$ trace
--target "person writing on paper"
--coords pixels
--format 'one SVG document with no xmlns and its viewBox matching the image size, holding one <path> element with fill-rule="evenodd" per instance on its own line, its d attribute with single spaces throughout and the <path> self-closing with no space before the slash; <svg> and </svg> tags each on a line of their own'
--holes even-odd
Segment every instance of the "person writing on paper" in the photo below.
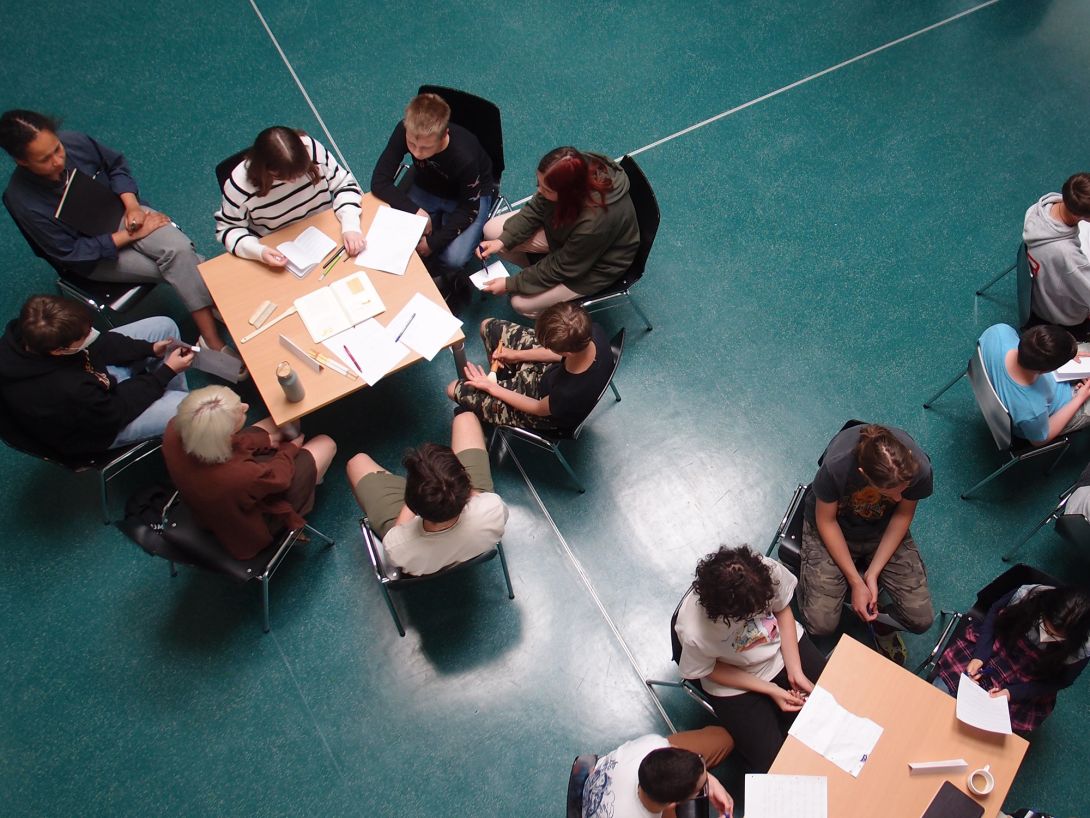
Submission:
<svg viewBox="0 0 1090 818">
<path fill-rule="evenodd" d="M 516 213 L 497 216 L 487 222 L 477 255 L 483 260 L 495 254 L 524 268 L 512 277 L 488 281 L 484 289 L 493 294 L 511 293 L 511 305 L 518 313 L 534 318 L 550 305 L 592 295 L 610 286 L 627 271 L 639 250 L 640 234 L 635 210 L 629 194 L 630 181 L 621 167 L 604 155 L 582 152 L 570 147 L 559 147 L 544 155 L 537 168 L 537 191 L 528 203 Z M 531 264 L 527 254 L 546 254 L 543 258 Z"/>
<path fill-rule="evenodd" d="M 667 737 L 650 734 L 627 742 L 599 759 L 584 784 L 581 818 L 675 818 L 677 805 L 700 796 L 706 789 L 709 801 L 717 816 L 732 815 L 733 799 L 710 770 L 723 762 L 732 750 L 734 742 L 726 730 L 717 725 L 674 734 Z"/>
<path fill-rule="evenodd" d="M 15 161 L 17 166 L 2 197 L 16 223 L 58 269 L 95 281 L 137 283 L 165 281 L 171 285 L 190 314 L 200 334 L 202 346 L 237 356 L 225 343 L 213 314 L 213 301 L 196 266 L 203 260 L 196 254 L 191 240 L 171 222 L 170 217 L 140 203 L 138 186 L 123 155 L 80 132 L 59 130 L 57 120 L 29 110 L 9 110 L 0 115 L 0 145 Z M 77 170 L 103 184 L 119 197 L 126 210 L 115 232 L 92 236 L 83 234 L 55 217 L 69 177 Z"/>
<path fill-rule="evenodd" d="M 614 363 L 611 347 L 603 329 L 592 322 L 587 312 L 577 305 L 562 302 L 544 310 L 531 329 L 502 319 L 485 319 L 481 325 L 481 335 L 489 361 L 502 365 L 493 381 L 482 368 L 472 363 L 467 364 L 464 379 L 451 382 L 447 389 L 448 396 L 487 423 L 535 429 L 574 429 L 590 414 L 610 379 Z"/>
<path fill-rule="evenodd" d="M 674 627 L 682 649 L 678 668 L 683 678 L 698 681 L 712 704 L 721 724 L 730 732 L 748 772 L 766 773 L 776 756 L 796 715 L 825 667 L 825 660 L 794 618 L 789 604 L 797 581 L 782 565 L 743 546 L 739 548 L 722 547 L 698 562 L 692 590 L 683 597 Z"/>
<path fill-rule="evenodd" d="M 450 447 L 429 443 L 407 453 L 403 461 L 407 474 L 406 478 L 391 474 L 366 454 L 357 454 L 349 461 L 346 472 L 357 500 L 383 544 L 386 559 L 410 575 L 426 575 L 489 551 L 502 537 L 509 512 L 494 490 L 482 427 L 473 413 L 459 413 L 453 420 Z"/>
<path fill-rule="evenodd" d="M 496 191 L 490 157 L 470 130 L 450 123 L 451 109 L 439 95 L 427 93 L 414 97 L 405 109 L 404 118 L 395 128 L 373 171 L 370 188 L 373 194 L 394 208 L 428 217 L 429 222 L 416 248 L 444 295 L 464 285 L 464 268 L 481 240 L 484 223 L 488 217 Z M 398 187 L 395 181 L 400 164 L 407 152 L 412 158 L 412 183 L 407 192 Z"/>
<path fill-rule="evenodd" d="M 1058 436 L 1090 426 L 1090 407 L 1086 404 L 1090 394 L 1087 381 L 1074 382 L 1058 382 L 1053 372 L 1076 356 L 1081 354 L 1075 338 L 1065 329 L 1051 325 L 1039 325 L 1026 328 L 1020 335 L 1012 326 L 997 323 L 983 332 L 978 341 L 986 372 L 1000 400 L 1010 415 L 1014 433 L 1038 446 L 1051 442 Z"/>
<path fill-rule="evenodd" d="M 910 529 L 918 502 L 932 494 L 933 483 L 930 459 L 903 430 L 871 424 L 856 424 L 840 431 L 827 446 L 806 501 L 801 546 L 801 568 L 799 582 L 799 610 L 810 634 L 829 635 L 838 627 L 845 599 L 850 592 L 852 610 L 873 628 L 881 652 L 900 665 L 908 658 L 902 637 L 892 624 L 879 622 L 878 589 L 886 590 L 892 601 L 892 613 L 898 624 L 917 634 L 929 629 L 934 615 L 924 566 Z"/>
<path fill-rule="evenodd" d="M 161 435 L 187 392 L 185 373 L 195 357 L 188 347 L 172 349 L 172 341 L 180 336 L 174 321 L 164 317 L 147 318 L 100 334 L 92 325 L 91 309 L 76 300 L 50 295 L 36 295 L 26 301 L 17 320 L 10 321 L 0 341 L 0 399 L 17 429 L 42 446 L 60 455 L 96 454 Z"/>
<path fill-rule="evenodd" d="M 288 263 L 283 254 L 262 242 L 262 237 L 276 230 L 320 211 L 333 208 L 340 224 L 343 243 L 348 255 L 355 256 L 364 249 L 365 243 L 360 224 L 362 194 L 357 181 L 322 144 L 305 133 L 282 126 L 273 126 L 261 132 L 242 160 L 231 172 L 223 187 L 221 207 L 215 214 L 216 236 L 230 252 L 242 258 L 261 261 L 272 268 L 282 268 Z"/>
<path fill-rule="evenodd" d="M 981 624 L 969 618 L 967 629 L 943 652 L 938 664 L 935 685 L 955 696 L 961 673 L 965 674 L 996 696 L 1008 697 L 1012 729 L 1023 734 L 1033 732 L 1053 711 L 1059 691 L 1073 684 L 1090 660 L 1090 595 L 1081 589 L 1030 584 L 1020 586 L 994 602 Z"/>
<path fill-rule="evenodd" d="M 162 452 L 170 477 L 198 524 L 208 529 L 237 560 L 248 560 L 270 545 L 280 532 L 305 525 L 304 515 L 312 509 L 316 485 L 321 482 L 336 452 L 336 444 L 324 434 L 305 441 L 302 435 L 288 439 L 269 418 L 246 426 L 247 406 L 231 389 L 217 385 L 193 391 L 180 405 L 164 434 Z"/>
</svg>

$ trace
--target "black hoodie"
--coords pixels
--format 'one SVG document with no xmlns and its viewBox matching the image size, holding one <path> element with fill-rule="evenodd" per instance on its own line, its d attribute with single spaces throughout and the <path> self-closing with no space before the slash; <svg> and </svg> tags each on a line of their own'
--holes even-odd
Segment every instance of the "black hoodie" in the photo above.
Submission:
<svg viewBox="0 0 1090 818">
<path fill-rule="evenodd" d="M 143 372 L 121 382 L 110 376 L 108 389 L 86 366 L 88 360 L 96 372 L 106 375 L 106 365 L 130 367 L 154 355 L 152 342 L 130 338 L 117 332 L 105 332 L 83 352 L 64 356 L 43 355 L 27 350 L 20 337 L 17 320 L 11 320 L 0 340 L 0 396 L 14 420 L 31 438 L 61 454 L 73 455 L 98 453 L 108 450 L 120 431 L 163 395 L 166 386 L 175 376 L 174 371 L 164 365 L 155 366 L 151 372 Z"/>
</svg>

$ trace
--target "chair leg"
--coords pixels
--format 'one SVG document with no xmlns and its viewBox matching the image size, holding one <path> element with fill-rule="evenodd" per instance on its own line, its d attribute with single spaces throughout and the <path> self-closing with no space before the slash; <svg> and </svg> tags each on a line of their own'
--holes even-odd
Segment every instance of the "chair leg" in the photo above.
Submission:
<svg viewBox="0 0 1090 818">
<path fill-rule="evenodd" d="M 1060 450 L 1057 456 L 1045 473 L 1048 474 L 1054 470 L 1065 453 L 1068 449 L 1070 445 L 1069 439 L 1068 441 Z"/>
<path fill-rule="evenodd" d="M 944 618 L 948 616 L 953 617 L 946 624 L 939 638 L 927 658 L 925 658 L 915 670 L 915 674 L 919 675 L 922 670 L 929 665 L 933 668 L 940 654 L 944 649 L 955 627 L 963 616 L 960 612 L 941 610 L 941 614 Z"/>
<path fill-rule="evenodd" d="M 980 481 L 967 491 L 960 495 L 962 500 L 968 499 L 969 496 L 981 487 L 999 476 L 1020 461 L 1012 458 L 1006 463 L 998 469 Z"/>
<path fill-rule="evenodd" d="M 614 382 L 611 379 L 609 385 L 615 397 L 615 402 L 621 402 L 621 396 Z"/>
<path fill-rule="evenodd" d="M 267 634 L 270 630 L 269 603 L 269 577 L 261 578 L 262 592 L 263 618 L 263 632 Z"/>
<path fill-rule="evenodd" d="M 923 404 L 923 408 L 927 409 L 931 408 L 931 405 L 943 394 L 963 377 L 967 375 L 967 370 L 963 369 L 958 375 L 945 384 L 942 388 Z"/>
<path fill-rule="evenodd" d="M 111 523 L 109 511 L 107 482 L 104 473 L 98 472 L 100 487 L 100 500 L 104 524 L 108 525 Z"/>
<path fill-rule="evenodd" d="M 175 563 L 172 561 L 169 562 L 170 570 L 170 575 L 172 578 L 177 576 L 178 574 Z"/>
<path fill-rule="evenodd" d="M 1039 522 L 1007 552 L 1000 558 L 1005 562 L 1010 562 L 1013 558 L 1022 548 L 1042 527 L 1055 518 L 1056 513 L 1055 509 Z"/>
<path fill-rule="evenodd" d="M 995 276 L 985 285 L 979 289 L 976 290 L 975 295 L 980 296 L 992 286 L 1016 268 L 1016 263 L 1006 268 Z"/>
<path fill-rule="evenodd" d="M 380 584 L 380 587 L 390 614 L 398 631 L 400 636 L 404 637 L 406 633 L 399 616 L 393 604 L 389 593 L 385 586 Z"/>
<path fill-rule="evenodd" d="M 555 444 L 550 447 L 562 465 L 568 473 L 576 485 L 580 494 L 585 493 L 585 488 L 575 473 L 573 469 L 561 452 L 558 445 Z"/>
<path fill-rule="evenodd" d="M 650 321 L 633 296 L 629 293 L 627 296 L 629 301 L 634 309 L 643 320 L 646 326 L 646 331 L 652 331 L 653 327 Z"/>
<path fill-rule="evenodd" d="M 336 543 L 334 540 L 307 523 L 304 527 L 305 530 L 316 536 L 325 542 L 327 548 L 332 546 Z"/>
<path fill-rule="evenodd" d="M 513 601 L 514 595 L 504 551 L 501 542 L 497 544 L 497 549 L 508 592 L 508 598 Z"/>
</svg>

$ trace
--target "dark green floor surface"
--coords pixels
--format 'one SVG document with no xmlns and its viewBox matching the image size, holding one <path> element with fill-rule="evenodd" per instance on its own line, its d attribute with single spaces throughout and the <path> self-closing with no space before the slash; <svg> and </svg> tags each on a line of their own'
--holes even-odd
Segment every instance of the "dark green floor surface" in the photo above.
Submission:
<svg viewBox="0 0 1090 818">
<path fill-rule="evenodd" d="M 556 463 L 520 448 L 532 489 L 509 458 L 495 466 L 497 485 L 513 511 L 505 540 L 517 599 L 507 601 L 497 564 L 398 598 L 409 632 L 399 639 L 360 549 L 356 506 L 338 469 L 357 450 L 394 466 L 407 445 L 445 436 L 451 412 L 440 390 L 453 371 L 445 354 L 307 419 L 307 431 L 332 433 L 342 449 L 311 521 L 338 543 L 298 547 L 272 583 L 273 633 L 262 637 L 258 593 L 187 569 L 177 577 L 97 520 L 93 482 L 4 450 L 0 523 L 8 534 L 0 567 L 1 668 L 0 783 L 6 815 L 559 815 L 570 758 L 666 728 L 623 647 L 646 675 L 670 676 L 667 620 L 699 556 L 721 543 L 766 546 L 796 484 L 810 479 L 825 441 L 851 416 L 908 429 L 934 459 L 936 493 L 920 506 L 914 531 L 929 568 L 936 608 L 967 608 L 977 588 L 1004 569 L 998 555 L 1049 509 L 1090 457 L 1085 439 L 1049 474 L 1037 463 L 1012 470 L 967 503 L 957 496 L 1001 462 L 963 381 L 925 413 L 921 401 L 961 367 L 983 328 L 1014 316 L 1012 280 L 976 300 L 972 290 L 1013 259 L 1025 207 L 1087 163 L 1090 5 L 1076 1 L 1001 0 L 638 155 L 658 194 L 664 220 L 639 297 L 656 326 L 649 334 L 625 307 L 601 316 L 608 331 L 627 325 L 631 338 L 617 382 L 625 400 L 603 406 L 570 458 L 590 488 L 578 496 Z M 508 167 L 503 186 L 512 199 L 532 193 L 535 161 L 558 143 L 622 154 L 974 7 L 972 2 L 565 3 L 367 4 L 276 1 L 261 8 L 340 148 L 366 187 L 373 160 L 419 82 L 453 85 L 493 99 L 503 108 Z M 172 215 L 212 255 L 213 165 L 272 123 L 289 123 L 326 138 L 248 2 L 134 5 L 105 0 L 92 4 L 48 2 L 5 9 L 0 45 L 5 80 L 0 105 L 49 110 L 128 154 L 148 200 Z M 1084 757 L 1090 695 L 1081 679 L 1036 737 L 1006 806 L 1038 805 L 1062 816 L 1089 815 Z M 0 255 L 9 272 L 0 303 L 5 316 L 52 281 L 7 220 L 0 218 Z M 1022 558 L 1071 582 L 1086 582 L 1088 561 L 1045 530 L 1027 546 Z M 679 728 L 702 722 L 693 705 L 666 694 L 663 705 Z M 121 480 L 119 496 L 162 473 L 152 464 Z M 467 310 L 467 335 L 485 314 L 510 314 L 492 301 Z M 164 289 L 138 313 L 182 312 Z M 937 634 L 908 639 L 917 662 Z"/>
</svg>

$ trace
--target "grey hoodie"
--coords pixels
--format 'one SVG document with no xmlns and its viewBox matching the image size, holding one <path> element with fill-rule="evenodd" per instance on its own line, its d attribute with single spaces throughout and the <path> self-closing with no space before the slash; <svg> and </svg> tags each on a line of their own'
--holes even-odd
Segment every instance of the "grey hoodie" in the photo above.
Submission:
<svg viewBox="0 0 1090 818">
<path fill-rule="evenodd" d="M 1047 321 L 1064 326 L 1077 326 L 1090 318 L 1090 263 L 1080 244 L 1078 226 L 1070 227 L 1050 216 L 1052 206 L 1063 199 L 1060 193 L 1048 193 L 1027 210 L 1024 223 L 1023 240 L 1027 246 L 1031 268 L 1034 272 L 1032 299 L 1034 312 Z"/>
</svg>

